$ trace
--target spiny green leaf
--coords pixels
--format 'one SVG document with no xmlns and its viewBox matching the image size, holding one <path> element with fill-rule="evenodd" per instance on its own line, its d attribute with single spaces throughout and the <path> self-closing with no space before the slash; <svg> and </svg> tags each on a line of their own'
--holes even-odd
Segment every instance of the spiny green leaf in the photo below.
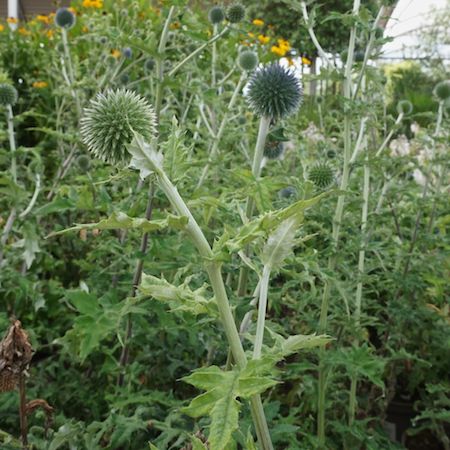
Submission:
<svg viewBox="0 0 450 450">
<path fill-rule="evenodd" d="M 188 224 L 188 218 L 184 216 L 178 217 L 180 216 L 169 215 L 164 219 L 150 221 L 143 218 L 132 218 L 122 212 L 114 212 L 111 216 L 96 223 L 84 224 L 77 224 L 76 226 L 57 232 L 52 233 L 47 237 L 51 237 L 73 231 L 85 229 L 97 229 L 101 230 L 120 229 L 139 229 L 145 232 L 158 231 L 168 227 L 178 229 L 182 229 Z"/>
<path fill-rule="evenodd" d="M 142 280 L 139 289 L 140 293 L 146 296 L 150 296 L 159 301 L 166 303 L 170 306 L 172 311 L 186 311 L 195 315 L 202 314 L 208 314 L 214 317 L 217 316 L 217 307 L 214 300 L 205 298 L 207 286 L 205 285 L 192 292 L 186 281 L 182 286 L 171 285 L 168 281 L 149 275 L 143 274 Z"/>
<path fill-rule="evenodd" d="M 238 427 L 238 420 L 240 408 L 240 403 L 233 397 L 233 387 L 230 387 L 229 395 L 224 396 L 218 401 L 216 403 L 211 413 L 211 421 L 210 432 L 208 440 L 212 449 L 223 450 L 228 444 L 231 439 L 232 434 Z"/>
<path fill-rule="evenodd" d="M 295 236 L 303 217 L 299 213 L 282 222 L 269 237 L 263 251 L 262 262 L 272 270 L 275 269 L 280 268 L 282 264 L 292 251 L 295 241 Z"/>
</svg>

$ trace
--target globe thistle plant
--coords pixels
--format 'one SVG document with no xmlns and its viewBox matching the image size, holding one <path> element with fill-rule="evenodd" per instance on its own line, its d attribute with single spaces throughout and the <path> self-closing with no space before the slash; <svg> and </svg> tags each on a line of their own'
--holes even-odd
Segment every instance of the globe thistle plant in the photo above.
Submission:
<svg viewBox="0 0 450 450">
<path fill-rule="evenodd" d="M 227 10 L 226 15 L 227 20 L 231 23 L 238 23 L 244 20 L 245 16 L 245 10 L 244 6 L 238 3 L 237 3 L 230 5 Z"/>
<path fill-rule="evenodd" d="M 96 157 L 112 164 L 120 164 L 128 161 L 130 157 L 126 147 L 132 142 L 135 133 L 140 134 L 144 140 L 149 142 L 156 134 L 156 118 L 153 108 L 146 100 L 135 93 L 125 89 L 108 90 L 104 93 L 100 93 L 90 101 L 90 105 L 84 111 L 84 116 L 81 120 L 81 132 L 82 140 Z"/>
<path fill-rule="evenodd" d="M 334 172 L 332 168 L 326 163 L 318 163 L 309 170 L 308 179 L 310 181 L 317 187 L 322 189 L 326 188 L 331 185 L 334 181 Z"/>
<path fill-rule="evenodd" d="M 7 83 L 0 83 L 0 105 L 5 106 L 9 105 L 11 106 L 15 104 L 17 102 L 18 96 L 17 90 L 11 84 Z"/>
<path fill-rule="evenodd" d="M 445 80 L 440 82 L 435 86 L 434 93 L 436 96 L 440 101 L 444 101 L 450 98 L 450 80 Z"/>
<path fill-rule="evenodd" d="M 210 22 L 214 25 L 216 25 L 222 22 L 225 18 L 225 13 L 222 7 L 218 6 L 213 6 L 210 10 L 208 14 L 208 18 Z"/>
<path fill-rule="evenodd" d="M 76 19 L 74 13 L 67 8 L 63 7 L 58 9 L 55 15 L 55 23 L 58 27 L 63 28 L 69 29 L 73 27 L 75 25 Z"/>
<path fill-rule="evenodd" d="M 247 98 L 250 106 L 257 115 L 277 119 L 281 119 L 295 112 L 299 107 L 301 103 L 303 95 L 301 85 L 299 80 L 289 68 L 286 68 L 277 63 L 273 63 L 258 69 L 254 72 L 249 82 L 248 87 Z"/>
<path fill-rule="evenodd" d="M 244 50 L 239 54 L 238 59 L 238 63 L 242 70 L 249 72 L 254 70 L 257 67 L 258 63 L 258 56 L 254 51 L 250 50 Z"/>
<path fill-rule="evenodd" d="M 411 102 L 407 100 L 402 100 L 398 102 L 397 106 L 397 110 L 398 114 L 408 115 L 412 113 L 413 109 L 413 106 Z"/>
</svg>

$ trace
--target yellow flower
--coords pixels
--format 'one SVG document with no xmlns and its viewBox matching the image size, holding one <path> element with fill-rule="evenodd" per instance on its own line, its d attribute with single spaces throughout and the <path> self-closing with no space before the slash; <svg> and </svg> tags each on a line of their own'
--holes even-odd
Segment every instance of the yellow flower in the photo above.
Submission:
<svg viewBox="0 0 450 450">
<path fill-rule="evenodd" d="M 291 58 L 287 58 L 288 66 L 294 66 L 295 64 L 293 59 Z"/>
<path fill-rule="evenodd" d="M 305 65 L 311 65 L 312 63 L 312 61 L 307 58 L 303 56 L 301 59 L 302 63 Z"/>
<path fill-rule="evenodd" d="M 260 43 L 264 45 L 265 44 L 266 44 L 270 41 L 270 37 L 266 36 L 261 34 L 262 35 L 258 35 L 258 39 Z"/>
<path fill-rule="evenodd" d="M 50 19 L 49 16 L 45 15 L 37 15 L 36 18 L 36 20 L 40 22 L 45 24 L 49 24 L 50 23 Z"/>
<path fill-rule="evenodd" d="M 4 27 L 1 23 L 0 25 L 0 31 L 1 33 L 4 29 Z"/>
<path fill-rule="evenodd" d="M 286 56 L 284 55 L 288 52 L 284 49 L 279 47 L 280 46 L 272 46 L 271 48 L 271 52 L 276 54 L 281 57 Z"/>
<path fill-rule="evenodd" d="M 52 39 L 54 34 L 54 31 L 52 29 L 48 29 L 50 30 L 47 30 L 45 34 L 46 34 L 47 38 Z"/>
<path fill-rule="evenodd" d="M 260 19 L 255 19 L 252 21 L 253 25 L 258 26 L 262 26 L 264 25 L 264 21 Z"/>
<path fill-rule="evenodd" d="M 287 53 L 291 48 L 291 47 L 288 41 L 281 38 L 277 40 L 278 44 L 278 46 L 282 49 L 284 49 Z"/>
<path fill-rule="evenodd" d="M 118 50 L 116 49 L 114 49 L 111 51 L 111 55 L 115 58 L 119 58 L 121 56 L 121 52 Z"/>
<path fill-rule="evenodd" d="M 82 31 L 83 33 L 87 33 L 89 30 L 90 29 L 86 26 L 83 26 Z"/>
<path fill-rule="evenodd" d="M 255 34 L 251 32 L 248 32 L 248 36 L 251 38 L 255 38 Z"/>
<path fill-rule="evenodd" d="M 33 82 L 32 87 L 39 89 L 40 89 L 44 88 L 48 86 L 48 83 L 44 81 L 35 81 L 37 82 Z"/>
<path fill-rule="evenodd" d="M 18 23 L 18 19 L 13 17 L 9 17 L 8 16 L 7 21 L 10 24 L 14 24 Z"/>
<path fill-rule="evenodd" d="M 83 7 L 90 8 L 95 8 L 99 9 L 103 7 L 103 0 L 83 0 L 82 5 Z"/>
<path fill-rule="evenodd" d="M 68 10 L 71 11 L 75 16 L 77 13 L 77 12 L 75 8 L 71 7 L 69 7 Z"/>
<path fill-rule="evenodd" d="M 176 21 L 177 22 L 173 22 L 170 26 L 170 29 L 179 29 L 181 26 L 180 22 Z"/>
<path fill-rule="evenodd" d="M 23 27 L 20 27 L 18 30 L 18 31 L 21 35 L 26 36 L 31 34 L 30 31 L 29 31 Z"/>
</svg>

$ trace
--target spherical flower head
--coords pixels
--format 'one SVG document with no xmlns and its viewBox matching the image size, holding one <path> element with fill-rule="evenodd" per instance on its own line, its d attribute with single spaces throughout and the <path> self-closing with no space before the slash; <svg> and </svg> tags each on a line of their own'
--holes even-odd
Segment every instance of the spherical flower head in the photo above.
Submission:
<svg viewBox="0 0 450 450">
<path fill-rule="evenodd" d="M 81 171 L 86 172 L 90 169 L 91 163 L 91 162 L 90 158 L 86 155 L 79 155 L 76 161 L 78 166 Z"/>
<path fill-rule="evenodd" d="M 402 100 L 398 102 L 397 106 L 397 110 L 398 114 L 408 115 L 412 113 L 413 109 L 413 106 L 411 102 L 407 100 Z"/>
<path fill-rule="evenodd" d="M 296 195 L 296 190 L 293 186 L 289 186 L 280 190 L 278 194 L 280 198 L 289 198 Z"/>
<path fill-rule="evenodd" d="M 222 22 L 225 18 L 225 13 L 222 7 L 218 6 L 213 6 L 210 10 L 208 14 L 208 18 L 211 23 L 214 24 L 218 24 Z"/>
<path fill-rule="evenodd" d="M 134 92 L 124 89 L 108 90 L 104 93 L 100 93 L 90 101 L 90 106 L 84 109 L 84 115 L 81 121 L 81 132 L 82 140 L 96 157 L 112 164 L 120 164 L 129 161 L 130 157 L 126 147 L 132 142 L 135 132 L 141 135 L 145 141 L 151 141 L 156 134 L 156 118 L 152 107 L 146 100 Z"/>
<path fill-rule="evenodd" d="M 240 67 L 244 70 L 249 72 L 254 70 L 257 66 L 258 64 L 258 56 L 254 51 L 250 50 L 244 50 L 239 54 L 238 59 L 238 63 Z"/>
<path fill-rule="evenodd" d="M 284 146 L 283 147 L 283 142 L 277 141 L 270 141 L 270 140 L 266 142 L 264 149 L 264 156 L 269 159 L 276 159 L 280 157 L 283 152 Z"/>
<path fill-rule="evenodd" d="M 303 94 L 300 82 L 291 70 L 281 66 L 277 62 L 258 69 L 254 72 L 249 82 L 248 87 L 247 98 L 250 106 L 257 115 L 277 119 L 283 118 L 295 112 L 299 107 L 302 101 Z"/>
<path fill-rule="evenodd" d="M 5 83 L 0 83 L 0 105 L 5 106 L 9 105 L 11 106 L 15 104 L 17 102 L 18 96 L 17 90 L 11 84 Z"/>
<path fill-rule="evenodd" d="M 237 3 L 230 5 L 227 9 L 226 16 L 227 20 L 231 23 L 238 23 L 244 20 L 245 16 L 245 10 L 244 6 L 238 3 Z"/>
<path fill-rule="evenodd" d="M 75 24 L 76 20 L 75 16 L 72 11 L 71 11 L 67 8 L 63 7 L 58 9 L 55 15 L 55 23 L 58 27 L 63 28 L 69 29 L 73 27 Z"/>
<path fill-rule="evenodd" d="M 315 186 L 322 189 L 326 188 L 334 182 L 334 172 L 332 168 L 326 163 L 318 163 L 309 170 L 308 178 Z"/>
<path fill-rule="evenodd" d="M 450 80 L 446 80 L 439 82 L 435 87 L 434 91 L 435 95 L 440 99 L 438 100 L 444 101 L 450 98 Z"/>
<path fill-rule="evenodd" d="M 145 61 L 144 65 L 144 69 L 148 72 L 150 72 L 154 69 L 155 65 L 155 62 L 153 58 L 149 58 Z"/>
<path fill-rule="evenodd" d="M 129 47 L 127 47 L 123 49 L 122 52 L 123 57 L 127 59 L 131 59 L 132 57 L 132 49 Z"/>
</svg>

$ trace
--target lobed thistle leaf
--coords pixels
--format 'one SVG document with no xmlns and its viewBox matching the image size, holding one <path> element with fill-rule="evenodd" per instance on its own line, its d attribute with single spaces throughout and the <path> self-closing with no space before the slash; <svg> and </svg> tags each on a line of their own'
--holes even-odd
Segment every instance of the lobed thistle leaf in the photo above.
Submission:
<svg viewBox="0 0 450 450">
<path fill-rule="evenodd" d="M 76 18 L 72 11 L 65 7 L 63 7 L 58 9 L 55 15 L 55 23 L 58 27 L 63 28 L 69 29 L 73 27 L 75 25 L 76 19 Z"/>
<path fill-rule="evenodd" d="M 308 176 L 308 179 L 316 186 L 323 189 L 331 185 L 334 181 L 334 172 L 332 168 L 326 163 L 319 163 L 310 169 Z"/>
<path fill-rule="evenodd" d="M 218 24 L 222 22 L 225 18 L 225 14 L 223 8 L 219 6 L 215 6 L 210 9 L 210 10 L 208 14 L 209 21 L 213 24 Z"/>
<path fill-rule="evenodd" d="M 407 100 L 402 100 L 398 102 L 397 107 L 397 112 L 400 114 L 408 115 L 412 113 L 413 109 L 413 106 L 411 102 Z"/>
<path fill-rule="evenodd" d="M 131 160 L 127 147 L 132 141 L 136 133 L 142 136 L 144 140 L 150 142 L 156 134 L 156 118 L 153 108 L 146 100 L 135 93 L 125 89 L 108 90 L 104 93 L 100 93 L 90 101 L 89 107 L 84 109 L 84 116 L 81 120 L 81 132 L 82 140 L 96 157 L 112 164 L 119 164 Z"/>
<path fill-rule="evenodd" d="M 0 86 L 0 105 L 6 106 L 9 105 L 14 105 L 17 101 L 18 97 L 18 93 L 14 86 L 8 83 L 1 83 Z"/>
<path fill-rule="evenodd" d="M 238 3 L 237 3 L 230 5 L 227 10 L 226 16 L 227 20 L 231 23 L 237 23 L 243 21 L 245 17 L 245 10 L 244 6 Z"/>
<path fill-rule="evenodd" d="M 247 97 L 250 106 L 257 115 L 277 119 L 283 118 L 295 112 L 299 107 L 302 101 L 303 94 L 300 82 L 291 70 L 282 66 L 276 62 L 258 69 L 254 72 L 249 82 Z"/>
<path fill-rule="evenodd" d="M 244 50 L 239 54 L 238 59 L 238 63 L 242 70 L 248 71 L 248 72 L 252 71 L 257 67 L 258 63 L 258 56 L 254 51 L 248 50 Z"/>
<path fill-rule="evenodd" d="M 449 98 L 450 98 L 450 80 L 445 80 L 440 82 L 435 86 L 434 91 L 435 95 L 440 99 L 438 100 L 444 101 Z"/>
</svg>

